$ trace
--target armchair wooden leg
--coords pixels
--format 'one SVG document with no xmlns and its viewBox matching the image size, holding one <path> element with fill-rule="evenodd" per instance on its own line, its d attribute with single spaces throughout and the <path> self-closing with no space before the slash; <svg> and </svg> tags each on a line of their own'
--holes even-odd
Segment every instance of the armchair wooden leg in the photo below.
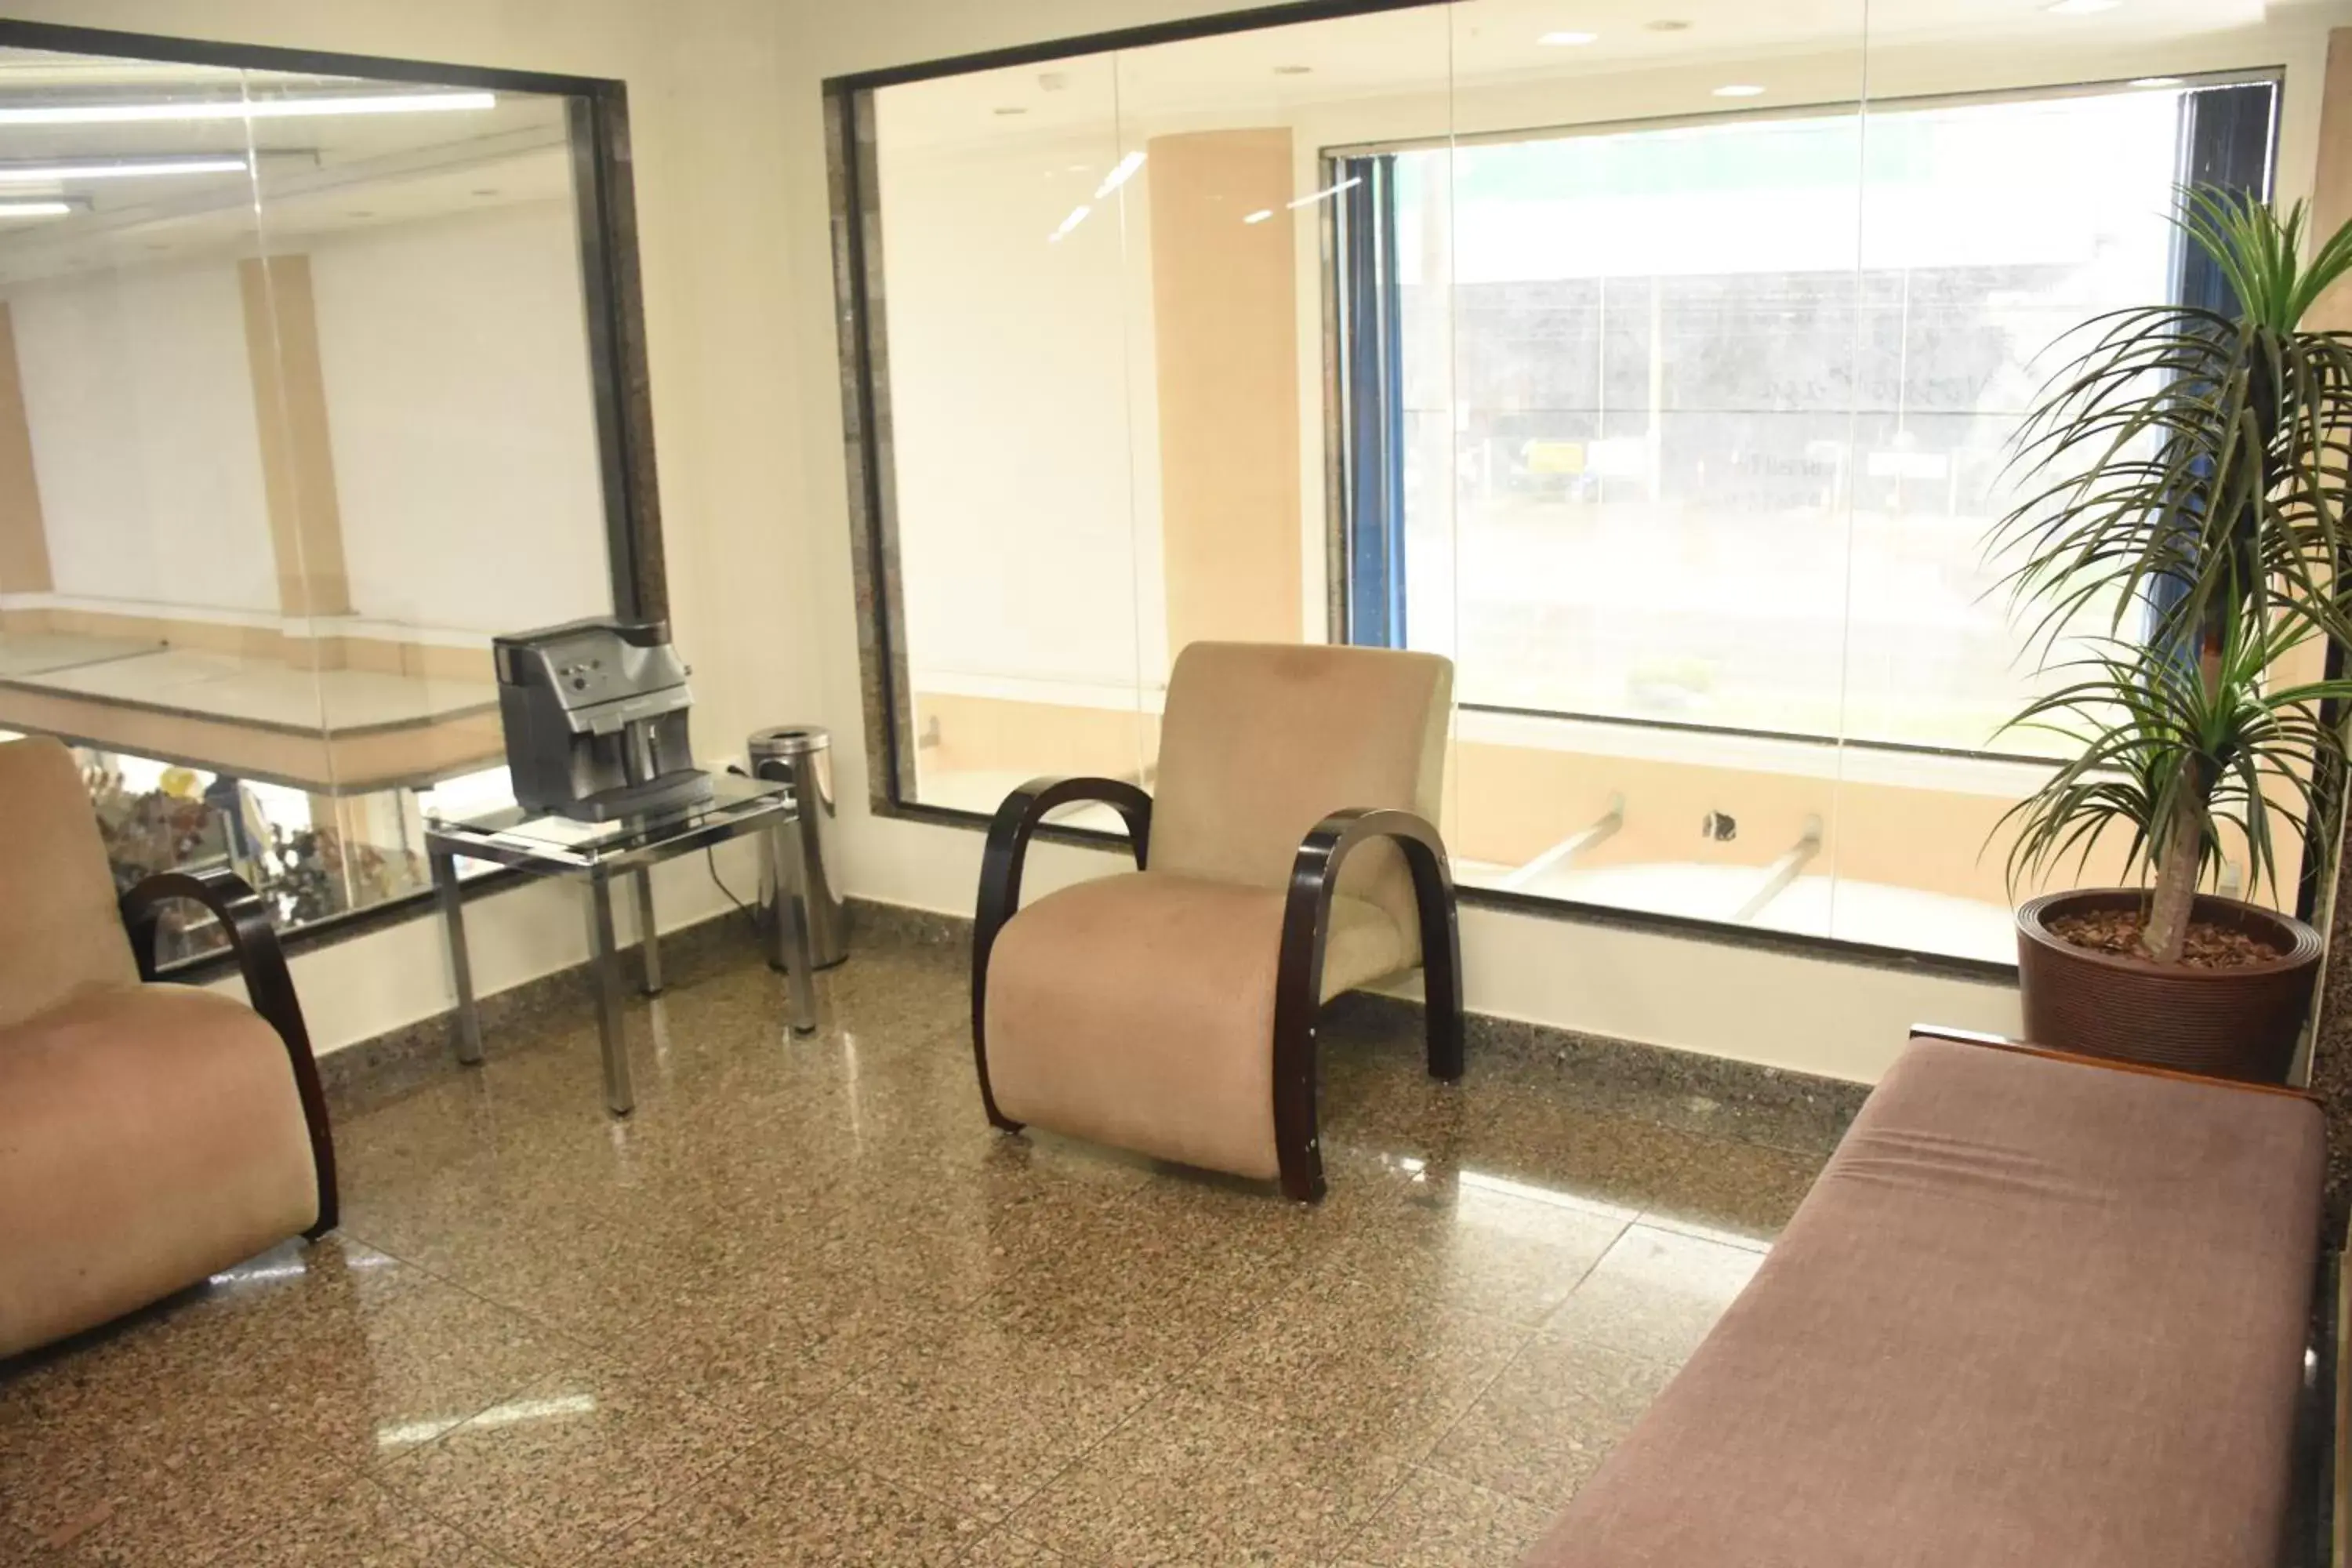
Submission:
<svg viewBox="0 0 2352 1568">
<path fill-rule="evenodd" d="M 1433 826 L 1408 812 L 1381 809 L 1350 809 L 1329 815 L 1307 835 L 1294 861 L 1286 900 L 1277 967 L 1272 1046 L 1275 1138 L 1281 1191 L 1295 1201 L 1318 1202 L 1326 1192 L 1318 1125 L 1317 1019 L 1335 882 L 1341 862 L 1356 845 L 1377 838 L 1394 842 L 1408 865 L 1414 891 L 1426 985 L 1429 1072 L 1442 1080 L 1459 1079 L 1464 1065 L 1460 949 L 1450 870 L 1442 840 Z"/>
<path fill-rule="evenodd" d="M 1423 968 L 1428 1073 L 1433 1079 L 1450 1082 L 1460 1080 L 1465 1069 L 1465 1015 L 1457 921 L 1450 887 L 1437 883 L 1436 877 L 1415 877 L 1424 947 Z"/>
</svg>

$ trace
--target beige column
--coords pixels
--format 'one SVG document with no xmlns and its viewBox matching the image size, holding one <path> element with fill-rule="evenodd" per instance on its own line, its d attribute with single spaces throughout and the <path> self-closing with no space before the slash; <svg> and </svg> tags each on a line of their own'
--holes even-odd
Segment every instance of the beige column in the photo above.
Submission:
<svg viewBox="0 0 2352 1568">
<path fill-rule="evenodd" d="M 54 587 L 50 561 L 13 333 L 13 321 L 6 301 L 0 301 L 0 594 L 47 593 Z M 14 629 L 40 630 L 45 625 L 43 611 L 0 611 L 0 624 Z"/>
<path fill-rule="evenodd" d="M 1171 654 L 1198 639 L 1299 640 L 1302 574 L 1298 354 L 1292 132 L 1271 127 L 1153 137 L 1147 144 L 1161 480 L 1163 557 Z"/>
<path fill-rule="evenodd" d="M 351 602 L 318 342 L 310 258 L 294 255 L 245 259 L 239 265 L 246 331 L 281 612 L 291 619 L 347 615 Z M 289 657 L 308 646 L 304 627 L 289 627 Z"/>
<path fill-rule="evenodd" d="M 2352 216 L 2352 28 L 2335 28 L 2329 34 L 2322 96 L 2322 112 L 2311 214 L 2315 239 L 2323 240 Z M 2305 326 L 2315 330 L 2352 330 L 2352 280 L 2341 282 L 2321 298 L 2305 319 Z"/>
</svg>

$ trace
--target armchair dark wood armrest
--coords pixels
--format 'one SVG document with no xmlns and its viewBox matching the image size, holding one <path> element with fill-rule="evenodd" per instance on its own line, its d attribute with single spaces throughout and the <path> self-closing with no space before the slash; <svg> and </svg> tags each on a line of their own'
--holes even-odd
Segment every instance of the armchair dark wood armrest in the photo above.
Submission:
<svg viewBox="0 0 2352 1568">
<path fill-rule="evenodd" d="M 1151 797 L 1137 785 L 1106 777 L 1049 777 L 1032 779 L 1010 793 L 993 816 L 985 843 L 972 942 L 971 1010 L 975 1059 L 985 1111 L 992 1125 L 1011 1132 L 1021 1127 L 1000 1112 L 991 1089 L 984 1038 L 985 995 L 989 957 L 996 936 L 1019 908 L 1021 883 L 1029 844 L 1049 811 L 1081 801 L 1112 805 L 1126 824 L 1137 868 L 1144 868 L 1148 855 L 1151 809 Z"/>
<path fill-rule="evenodd" d="M 1424 979 L 1428 1070 L 1433 1078 L 1457 1081 L 1464 1069 L 1464 1024 L 1458 924 L 1448 857 L 1435 826 L 1404 810 L 1355 808 L 1328 815 L 1306 837 L 1295 859 L 1285 910 L 1277 971 L 1273 1046 L 1276 1133 L 1282 1191 L 1296 1201 L 1318 1201 L 1325 1189 L 1318 1129 L 1318 1068 L 1315 1022 L 1321 1005 L 1322 975 L 1336 878 L 1345 858 L 1358 845 L 1379 838 L 1393 842 L 1403 854 L 1414 888 Z"/>
<path fill-rule="evenodd" d="M 332 1137 L 321 1082 L 295 988 L 267 904 L 252 887 L 232 872 L 218 868 L 198 872 L 165 872 L 144 879 L 121 899 L 121 914 L 142 979 L 155 982 L 158 926 L 163 905 L 181 900 L 199 903 L 218 918 L 243 978 L 252 1007 L 278 1033 L 287 1050 L 308 1131 L 318 1189 L 318 1216 L 305 1237 L 315 1238 L 335 1228 L 339 1209 Z"/>
</svg>

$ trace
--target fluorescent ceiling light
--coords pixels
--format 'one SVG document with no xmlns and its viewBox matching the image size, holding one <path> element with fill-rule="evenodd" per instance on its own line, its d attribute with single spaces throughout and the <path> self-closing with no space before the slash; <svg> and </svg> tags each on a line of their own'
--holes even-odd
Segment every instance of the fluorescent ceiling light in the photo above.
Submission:
<svg viewBox="0 0 2352 1568">
<path fill-rule="evenodd" d="M 2054 0 L 2043 7 L 2047 14 L 2062 16 L 2079 16 L 2097 14 L 2117 8 L 2122 0 Z"/>
<path fill-rule="evenodd" d="M 116 160 L 95 159 L 20 163 L 0 163 L 0 184 L 35 183 L 47 184 L 105 178 L 161 176 L 177 174 L 246 174 L 250 166 L 242 155 L 141 158 Z"/>
<path fill-rule="evenodd" d="M 1589 31 L 1567 30 L 1544 33 L 1538 38 L 1538 44 L 1549 47 L 1578 47 L 1591 44 L 1598 40 L 1599 35 Z"/>
<path fill-rule="evenodd" d="M 1744 83 L 1735 83 L 1722 86 L 1713 89 L 1713 95 L 1721 98 L 1748 98 L 1761 95 L 1766 90 L 1761 85 Z"/>
<path fill-rule="evenodd" d="M 1048 243 L 1056 243 L 1076 228 L 1091 214 L 1092 208 L 1088 204 L 1080 204 L 1063 220 L 1061 224 L 1048 237 Z"/>
<path fill-rule="evenodd" d="M 18 125 L 230 121 L 394 113 L 483 110 L 495 107 L 496 96 L 488 91 L 456 91 L 148 102 L 118 102 L 0 107 L 0 124 Z"/>
<path fill-rule="evenodd" d="M 1289 208 L 1296 209 L 1320 201 L 1361 183 L 1360 176 L 1350 178 L 1330 186 L 1293 200 L 1286 204 Z"/>
<path fill-rule="evenodd" d="M 1126 154 L 1108 173 L 1094 193 L 1097 200 L 1105 198 L 1132 177 L 1145 163 L 1147 154 L 1141 151 L 1133 151 Z"/>
<path fill-rule="evenodd" d="M 1245 216 L 1242 221 L 1247 225 L 1255 225 L 1270 219 L 1274 215 L 1272 209 L 1259 209 Z"/>
<path fill-rule="evenodd" d="M 75 210 L 74 204 L 62 200 L 16 201 L 0 200 L 0 219 L 66 216 Z"/>
<path fill-rule="evenodd" d="M 2178 87 L 2183 85 L 2183 79 L 2170 76 L 2153 76 L 2130 79 L 2127 85 L 2141 89 L 2161 89 Z"/>
</svg>

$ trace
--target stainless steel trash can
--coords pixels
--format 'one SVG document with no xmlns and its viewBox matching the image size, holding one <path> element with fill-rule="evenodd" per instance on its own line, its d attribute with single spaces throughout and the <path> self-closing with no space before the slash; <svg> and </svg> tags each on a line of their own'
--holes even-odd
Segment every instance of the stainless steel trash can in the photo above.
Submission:
<svg viewBox="0 0 2352 1568">
<path fill-rule="evenodd" d="M 785 725 L 760 731 L 750 737 L 748 746 L 751 773 L 760 779 L 784 784 L 794 800 L 797 819 L 782 831 L 790 845 L 789 863 L 780 868 L 818 968 L 839 963 L 847 954 L 846 909 L 838 881 L 836 807 L 831 761 L 831 738 L 828 730 L 812 725 Z M 778 889 L 771 885 L 762 889 L 761 919 L 772 923 Z"/>
</svg>

